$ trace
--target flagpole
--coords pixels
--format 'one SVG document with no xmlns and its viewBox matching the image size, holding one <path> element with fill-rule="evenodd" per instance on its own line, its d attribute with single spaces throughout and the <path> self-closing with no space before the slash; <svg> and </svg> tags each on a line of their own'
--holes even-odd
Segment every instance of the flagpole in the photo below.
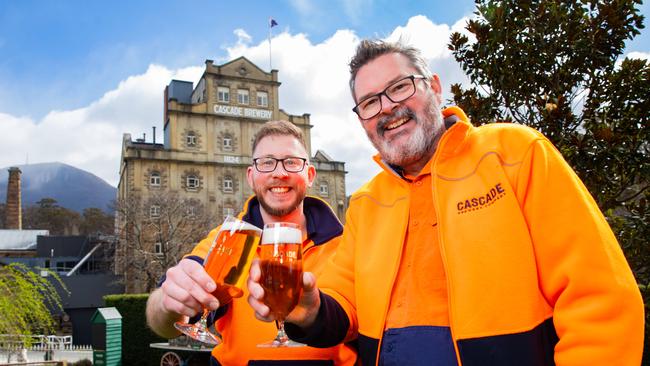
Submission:
<svg viewBox="0 0 650 366">
<path fill-rule="evenodd" d="M 272 70 L 272 56 L 271 39 L 271 34 L 272 28 L 271 19 L 269 22 L 269 59 L 270 73 Z"/>
</svg>

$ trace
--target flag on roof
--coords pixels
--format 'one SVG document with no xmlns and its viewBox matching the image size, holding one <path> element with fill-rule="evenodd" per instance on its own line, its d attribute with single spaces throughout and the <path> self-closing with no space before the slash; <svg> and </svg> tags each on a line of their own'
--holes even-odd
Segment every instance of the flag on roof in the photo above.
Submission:
<svg viewBox="0 0 650 366">
<path fill-rule="evenodd" d="M 278 25 L 278 24 L 273 18 L 269 18 L 269 24 L 270 28 L 271 28 Z"/>
</svg>

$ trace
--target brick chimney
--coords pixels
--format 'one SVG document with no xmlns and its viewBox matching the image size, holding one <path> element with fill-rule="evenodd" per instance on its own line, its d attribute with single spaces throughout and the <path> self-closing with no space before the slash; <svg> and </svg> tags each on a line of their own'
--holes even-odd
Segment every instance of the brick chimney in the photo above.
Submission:
<svg viewBox="0 0 650 366">
<path fill-rule="evenodd" d="M 8 168 L 9 174 L 6 199 L 6 206 L 5 210 L 6 216 L 5 224 L 7 229 L 13 229 L 22 230 L 22 220 L 21 197 L 21 170 L 16 167 L 12 167 Z"/>
</svg>

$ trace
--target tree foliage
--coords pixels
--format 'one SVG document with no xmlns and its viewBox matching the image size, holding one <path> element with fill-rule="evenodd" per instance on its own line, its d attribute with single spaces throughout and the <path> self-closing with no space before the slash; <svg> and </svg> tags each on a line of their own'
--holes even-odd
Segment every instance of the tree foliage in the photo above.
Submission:
<svg viewBox="0 0 650 366">
<path fill-rule="evenodd" d="M 5 266 L 0 266 L 0 334 L 18 336 L 13 341 L 29 346 L 30 338 L 21 336 L 27 336 L 37 334 L 50 334 L 54 329 L 55 323 L 51 314 L 52 309 L 62 311 L 61 300 L 54 285 L 48 278 L 54 279 L 65 291 L 65 286 L 60 280 L 55 273 L 48 272 L 48 277 L 42 277 L 22 264 L 13 263 Z M 46 270 L 40 268 L 36 270 Z"/>
<path fill-rule="evenodd" d="M 647 61 L 627 58 L 620 62 L 626 42 L 640 33 L 644 19 L 637 8 L 641 0 L 596 1 L 592 0 L 556 0 L 534 1 L 505 0 L 501 1 L 477 0 L 475 15 L 466 25 L 467 34 L 453 33 L 448 46 L 474 86 L 466 89 L 458 84 L 452 85 L 453 101 L 464 109 L 475 125 L 505 120 L 528 125 L 541 131 L 555 144 L 589 189 L 615 232 L 646 298 L 650 295 L 650 211 L 647 206 L 650 196 L 650 130 L 648 113 L 650 109 L 650 66 Z"/>
<path fill-rule="evenodd" d="M 87 208 L 83 210 L 79 227 L 80 234 L 85 235 L 90 235 L 98 233 L 109 234 L 113 234 L 114 230 L 114 216 L 106 213 L 102 210 L 98 208 Z"/>
<path fill-rule="evenodd" d="M 509 121 L 525 124 L 540 130 L 555 144 L 589 189 L 614 228 L 632 264 L 638 279 L 650 283 L 649 251 L 647 247 L 649 212 L 646 207 L 650 194 L 650 129 L 648 125 L 648 112 L 650 108 L 650 66 L 645 60 L 627 59 L 617 64 L 627 41 L 639 34 L 644 19 L 636 7 L 640 0 L 610 1 L 508 1 L 476 1 L 476 17 L 468 22 L 466 28 L 476 39 L 471 42 L 468 36 L 458 33 L 452 34 L 449 47 L 475 86 L 467 89 L 457 84 L 452 86 L 454 102 L 462 107 L 476 124 L 498 121 Z"/>
<path fill-rule="evenodd" d="M 197 242 L 207 235 L 209 229 L 217 226 L 216 218 L 212 216 L 200 201 L 182 198 L 176 193 L 165 192 L 154 194 L 147 198 L 137 196 L 118 201 L 116 207 L 120 239 L 116 253 L 116 264 L 118 273 L 124 274 L 127 293 L 142 292 L 149 292 L 153 290 L 166 269 L 178 263 L 184 254 L 188 253 Z M 156 251 L 157 244 L 160 251 Z"/>
<path fill-rule="evenodd" d="M 74 211 L 58 205 L 58 202 L 54 198 L 45 197 L 33 205 L 29 205 L 23 209 L 23 229 L 34 229 L 49 230 L 51 235 L 91 235 L 99 233 L 110 235 L 114 234 L 114 216 L 105 212 L 98 208 L 86 208 L 81 215 Z M 0 228 L 5 227 L 4 218 L 4 205 L 0 205 L 0 213 L 3 217 L 0 220 Z"/>
</svg>

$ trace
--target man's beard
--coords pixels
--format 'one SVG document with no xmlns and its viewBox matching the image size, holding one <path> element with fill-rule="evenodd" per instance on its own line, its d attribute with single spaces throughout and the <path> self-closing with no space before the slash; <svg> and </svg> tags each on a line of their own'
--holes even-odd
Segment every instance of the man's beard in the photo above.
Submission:
<svg viewBox="0 0 650 366">
<path fill-rule="evenodd" d="M 263 193 L 264 188 L 260 189 L 256 187 L 253 188 L 255 194 L 260 204 L 266 213 L 272 216 L 278 217 L 282 217 L 287 215 L 291 213 L 298 208 L 304 199 L 306 195 L 306 188 L 297 186 L 292 188 L 297 192 L 296 198 L 293 202 L 284 208 L 280 207 L 272 207 L 265 199 Z"/>
<path fill-rule="evenodd" d="M 438 104 L 432 99 L 428 108 L 424 110 L 421 116 L 417 116 L 410 108 L 403 106 L 390 115 L 382 116 L 378 121 L 376 127 L 376 135 L 372 136 L 367 134 L 373 145 L 378 151 L 383 160 L 392 165 L 403 167 L 418 161 L 422 159 L 433 151 L 434 144 L 435 144 L 444 130 L 442 120 L 442 116 Z M 416 125 L 415 129 L 404 144 L 397 145 L 388 141 L 383 138 L 384 128 L 390 122 L 403 117 L 411 118 Z"/>
</svg>

